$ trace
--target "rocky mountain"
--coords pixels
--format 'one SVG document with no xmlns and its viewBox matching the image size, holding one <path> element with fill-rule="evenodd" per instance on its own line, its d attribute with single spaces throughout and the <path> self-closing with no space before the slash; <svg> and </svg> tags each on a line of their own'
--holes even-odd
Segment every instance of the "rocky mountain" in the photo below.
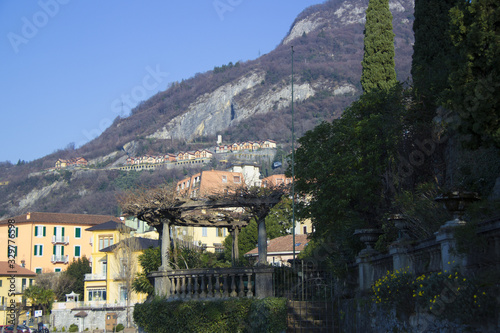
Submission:
<svg viewBox="0 0 500 333">
<path fill-rule="evenodd" d="M 274 50 L 252 61 L 230 63 L 226 65 L 216 66 L 213 70 L 173 84 L 166 90 L 141 103 L 125 118 L 116 118 L 112 125 L 97 138 L 77 150 L 71 147 L 24 165 L 0 165 L 0 181 L 10 181 L 7 185 L 0 186 L 0 216 L 17 214 L 28 210 L 101 213 L 112 214 L 117 212 L 116 193 L 141 184 L 145 186 L 179 178 L 184 172 L 166 171 L 143 174 L 113 170 L 108 167 L 123 164 L 127 156 L 169 153 L 213 146 L 217 135 L 222 135 L 224 142 L 271 139 L 286 146 L 291 141 L 291 53 L 293 45 L 294 69 L 295 130 L 297 138 L 324 120 L 332 120 L 361 93 L 360 80 L 365 16 L 368 0 L 332 0 L 310 7 L 300 14 L 292 24 L 289 32 Z M 413 0 L 392 0 L 390 4 L 395 35 L 396 69 L 400 81 L 409 80 L 413 40 Z M 52 167 L 58 158 L 70 158 L 84 155 L 95 167 L 75 172 L 70 170 L 42 171 Z"/>
</svg>

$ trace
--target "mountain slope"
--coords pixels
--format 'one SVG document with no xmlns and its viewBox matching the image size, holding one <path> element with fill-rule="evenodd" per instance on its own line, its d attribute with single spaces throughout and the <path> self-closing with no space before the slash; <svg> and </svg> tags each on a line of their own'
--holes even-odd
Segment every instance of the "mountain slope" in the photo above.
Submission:
<svg viewBox="0 0 500 333">
<path fill-rule="evenodd" d="M 363 50 L 363 31 L 368 0 L 332 0 L 306 9 L 295 19 L 288 33 L 274 50 L 252 61 L 230 63 L 171 85 L 167 90 L 159 93 L 136 107 L 127 118 L 118 118 L 97 138 L 77 150 L 71 147 L 30 163 L 18 166 L 0 165 L 0 181 L 8 180 L 10 184 L 0 187 L 0 215 L 12 215 L 30 210 L 70 212 L 87 212 L 95 214 L 113 214 L 117 212 L 115 193 L 139 185 L 147 186 L 182 177 L 182 171 L 156 171 L 150 174 L 128 173 L 115 170 L 59 171 L 39 172 L 54 166 L 56 159 L 83 156 L 101 168 L 122 163 L 127 156 L 137 156 L 149 153 L 170 153 L 215 145 L 215 136 L 221 134 L 225 143 L 240 141 L 271 139 L 285 145 L 291 142 L 291 45 L 294 51 L 294 76 L 295 122 L 296 138 L 322 121 L 336 118 L 361 92 L 360 81 Z M 395 35 L 396 71 L 400 82 L 409 79 L 413 40 L 413 0 L 396 0 L 390 2 Z"/>
</svg>

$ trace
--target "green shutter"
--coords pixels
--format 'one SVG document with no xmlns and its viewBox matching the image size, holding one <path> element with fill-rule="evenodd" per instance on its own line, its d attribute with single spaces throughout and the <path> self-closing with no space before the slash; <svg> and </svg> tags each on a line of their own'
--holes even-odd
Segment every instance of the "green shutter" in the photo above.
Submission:
<svg viewBox="0 0 500 333">
<path fill-rule="evenodd" d="M 77 227 L 75 230 L 75 238 L 80 238 L 81 236 L 81 228 Z"/>
<path fill-rule="evenodd" d="M 38 236 L 38 228 L 39 227 L 35 226 L 34 235 L 35 237 Z"/>
<path fill-rule="evenodd" d="M 61 246 L 61 256 L 64 256 L 64 246 Z"/>
<path fill-rule="evenodd" d="M 56 234 L 57 228 L 58 227 L 54 227 L 54 236 L 58 235 Z"/>
<path fill-rule="evenodd" d="M 53 255 L 56 255 L 56 245 L 53 245 Z"/>
<path fill-rule="evenodd" d="M 37 254 L 38 246 L 36 245 L 34 245 L 34 255 L 37 256 L 38 252 Z"/>
<path fill-rule="evenodd" d="M 75 257 L 79 257 L 80 255 L 80 246 L 75 246 Z"/>
<path fill-rule="evenodd" d="M 18 238 L 18 228 L 17 226 L 15 230 L 16 232 L 16 238 Z"/>
<path fill-rule="evenodd" d="M 64 237 L 65 233 L 65 229 L 66 228 L 62 227 L 62 235 L 60 235 Z"/>
<path fill-rule="evenodd" d="M 39 255 L 42 256 L 43 254 L 43 245 L 39 245 Z"/>
<path fill-rule="evenodd" d="M 45 238 L 46 234 L 46 228 L 44 225 L 43 230 L 43 235 Z"/>
<path fill-rule="evenodd" d="M 17 246 L 15 246 L 15 257 L 17 257 Z"/>
</svg>

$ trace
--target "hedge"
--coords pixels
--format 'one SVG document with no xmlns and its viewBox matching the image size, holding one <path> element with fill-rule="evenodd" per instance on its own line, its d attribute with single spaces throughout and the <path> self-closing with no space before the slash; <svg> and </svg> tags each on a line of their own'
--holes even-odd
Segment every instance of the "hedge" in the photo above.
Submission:
<svg viewBox="0 0 500 333">
<path fill-rule="evenodd" d="M 238 298 L 226 300 L 194 301 L 170 301 L 158 297 L 144 303 L 135 305 L 133 316 L 136 323 L 147 332 L 165 333 L 170 332 L 217 332 L 284 332 L 286 328 L 287 310 L 286 299 L 280 298 L 251 299 L 243 298 Z"/>
</svg>

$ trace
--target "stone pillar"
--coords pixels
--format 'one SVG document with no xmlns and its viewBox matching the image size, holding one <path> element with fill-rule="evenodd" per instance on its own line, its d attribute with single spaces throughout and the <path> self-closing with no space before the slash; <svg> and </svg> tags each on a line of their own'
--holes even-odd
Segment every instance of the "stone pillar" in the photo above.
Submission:
<svg viewBox="0 0 500 333">
<path fill-rule="evenodd" d="M 255 296 L 258 298 L 273 297 L 273 276 L 274 268 L 270 267 L 254 267 L 255 277 Z"/>
<path fill-rule="evenodd" d="M 161 256 L 162 264 L 159 269 L 161 271 L 165 271 L 169 270 L 169 259 L 170 237 L 170 231 L 169 233 L 170 226 L 168 222 L 162 221 L 163 225 L 161 235 L 160 233 L 161 243 Z"/>
<path fill-rule="evenodd" d="M 394 245 L 390 246 L 389 251 L 389 252 L 393 259 L 393 270 L 396 270 L 401 271 L 407 269 L 409 270 L 407 271 L 412 271 L 412 267 L 410 267 L 411 262 L 409 257 L 407 253 L 407 248 L 405 247 L 400 246 L 400 244 L 396 243 Z"/>
<path fill-rule="evenodd" d="M 231 232 L 230 230 L 232 237 L 232 266 L 236 266 L 239 262 L 239 254 L 238 243 L 239 227 L 235 226 L 237 227 L 232 227 Z"/>
<path fill-rule="evenodd" d="M 454 238 L 454 234 L 455 226 L 448 222 L 443 226 L 442 226 L 436 234 L 436 240 L 441 246 L 441 266 L 443 271 L 449 271 L 455 266 L 459 266 L 461 270 L 466 266 L 466 256 L 462 254 L 457 253 L 456 248 L 456 241 Z"/>
<path fill-rule="evenodd" d="M 267 265 L 267 233 L 265 223 L 265 218 L 258 220 L 258 265 Z"/>
<path fill-rule="evenodd" d="M 356 258 L 356 262 L 358 265 L 358 282 L 360 291 L 369 290 L 374 281 L 374 270 L 373 266 L 370 261 L 370 255 L 361 255 Z"/>
<path fill-rule="evenodd" d="M 170 289 L 171 285 L 170 280 L 168 276 L 169 266 L 169 259 L 170 237 L 170 231 L 169 233 L 170 226 L 168 221 L 162 221 L 162 226 L 158 228 L 160 238 L 161 242 L 160 246 L 161 256 L 162 263 L 157 272 L 151 273 L 151 276 L 154 280 L 154 286 L 156 295 L 168 297 L 170 293 Z"/>
</svg>

